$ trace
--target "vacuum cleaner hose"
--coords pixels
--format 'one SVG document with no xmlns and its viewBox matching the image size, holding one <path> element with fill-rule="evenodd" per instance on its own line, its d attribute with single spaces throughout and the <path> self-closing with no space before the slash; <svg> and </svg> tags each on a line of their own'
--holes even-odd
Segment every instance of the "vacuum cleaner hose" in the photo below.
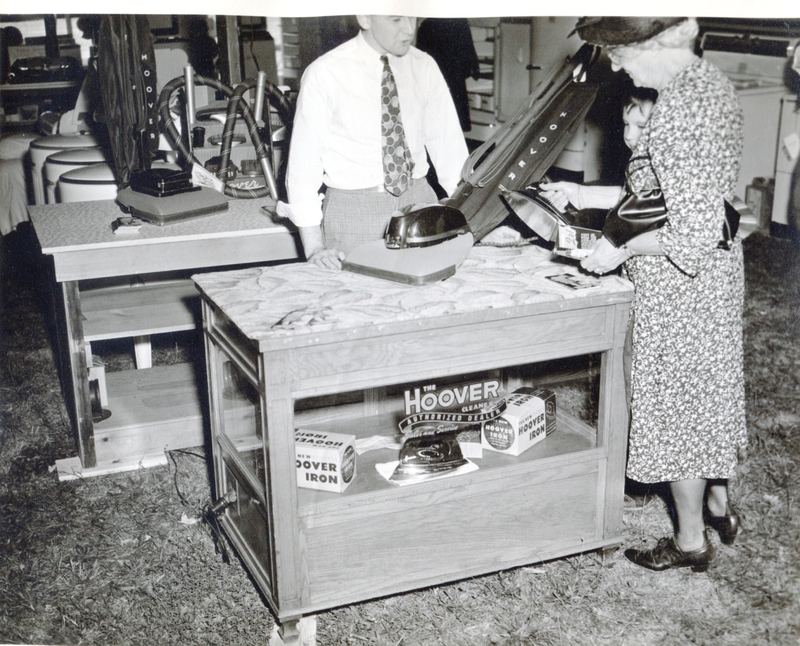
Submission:
<svg viewBox="0 0 800 646">
<path fill-rule="evenodd" d="M 256 86 L 256 80 L 246 80 L 234 89 L 218 80 L 202 76 L 194 76 L 195 84 L 205 85 L 220 91 L 229 98 L 222 138 L 220 172 L 224 172 L 229 165 L 234 131 L 239 105 L 246 123 L 250 137 L 267 183 L 266 186 L 254 189 L 236 189 L 226 185 L 223 193 L 229 197 L 250 199 L 271 196 L 275 199 L 279 199 L 277 186 L 269 158 L 269 150 L 262 141 L 257 122 L 249 105 L 243 96 L 246 91 Z M 178 132 L 170 111 L 170 101 L 173 93 L 185 85 L 185 78 L 181 76 L 171 80 L 162 88 L 158 104 L 159 116 L 171 145 L 175 148 L 188 160 L 201 165 Z M 289 103 L 278 88 L 267 82 L 265 89 L 277 104 L 282 117 L 288 117 L 292 112 Z"/>
</svg>

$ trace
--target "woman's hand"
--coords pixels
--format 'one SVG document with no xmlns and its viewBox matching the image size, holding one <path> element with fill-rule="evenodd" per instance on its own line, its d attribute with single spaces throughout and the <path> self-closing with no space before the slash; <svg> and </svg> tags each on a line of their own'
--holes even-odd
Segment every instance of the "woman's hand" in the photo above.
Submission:
<svg viewBox="0 0 800 646">
<path fill-rule="evenodd" d="M 538 185 L 542 192 L 542 196 L 560 210 L 564 212 L 569 202 L 579 210 L 584 208 L 581 198 L 580 184 L 569 182 L 544 182 Z"/>
<path fill-rule="evenodd" d="M 333 249 L 328 249 L 321 247 L 312 252 L 307 259 L 308 262 L 316 265 L 322 268 L 329 269 L 341 269 L 343 260 L 345 259 L 345 254 L 339 250 Z"/>
<path fill-rule="evenodd" d="M 625 246 L 618 248 L 613 245 L 605 238 L 600 238 L 596 243 L 590 255 L 581 261 L 582 268 L 590 272 L 598 274 L 605 274 L 614 270 L 631 257 L 631 253 Z"/>
</svg>

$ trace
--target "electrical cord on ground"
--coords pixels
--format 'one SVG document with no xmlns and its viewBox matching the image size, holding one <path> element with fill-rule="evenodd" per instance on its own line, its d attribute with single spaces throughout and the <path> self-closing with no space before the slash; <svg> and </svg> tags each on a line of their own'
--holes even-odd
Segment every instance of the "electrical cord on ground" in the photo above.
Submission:
<svg viewBox="0 0 800 646">
<path fill-rule="evenodd" d="M 210 528 L 217 552 L 222 556 L 223 562 L 230 564 L 231 560 L 225 536 L 219 522 L 219 516 L 224 513 L 226 509 L 237 501 L 237 497 L 235 491 L 230 491 L 223 496 L 215 501 L 209 501 L 204 509 L 203 516 L 203 520 Z"/>
<path fill-rule="evenodd" d="M 224 496 L 214 501 L 207 499 L 200 511 L 200 516 L 203 522 L 209 528 L 216 552 L 220 554 L 226 564 L 230 563 L 231 559 L 225 536 L 217 518 L 227 507 L 236 502 L 236 492 L 230 492 Z M 183 449 L 175 449 L 167 452 L 175 468 L 173 479 L 179 498 L 184 507 L 193 507 L 182 492 L 178 483 L 178 465 L 174 454 L 179 453 L 191 456 L 206 461 L 208 456 Z"/>
</svg>

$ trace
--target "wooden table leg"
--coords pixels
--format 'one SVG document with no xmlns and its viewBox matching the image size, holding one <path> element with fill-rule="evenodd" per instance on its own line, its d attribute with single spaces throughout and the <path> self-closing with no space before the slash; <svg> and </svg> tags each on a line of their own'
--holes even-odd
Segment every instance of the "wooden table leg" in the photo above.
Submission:
<svg viewBox="0 0 800 646">
<path fill-rule="evenodd" d="M 315 646 L 316 642 L 316 615 L 310 615 L 292 619 L 287 619 L 275 625 L 269 642 L 269 646 Z"/>
<path fill-rule="evenodd" d="M 75 429 L 77 434 L 79 456 L 83 468 L 96 467 L 96 460 L 94 434 L 88 378 L 88 371 L 80 302 L 80 295 L 77 280 L 61 283 L 67 339 L 67 350 L 69 357 L 70 376 Z"/>
<path fill-rule="evenodd" d="M 629 304 L 615 305 L 613 319 L 615 343 L 613 348 L 604 354 L 601 363 L 602 378 L 600 396 L 601 400 L 600 407 L 599 441 L 608 447 L 608 459 L 606 471 L 605 498 L 603 517 L 603 536 L 620 536 L 624 532 L 623 519 L 623 505 L 629 417 L 626 400 L 623 361 L 623 351 L 629 315 Z"/>
</svg>

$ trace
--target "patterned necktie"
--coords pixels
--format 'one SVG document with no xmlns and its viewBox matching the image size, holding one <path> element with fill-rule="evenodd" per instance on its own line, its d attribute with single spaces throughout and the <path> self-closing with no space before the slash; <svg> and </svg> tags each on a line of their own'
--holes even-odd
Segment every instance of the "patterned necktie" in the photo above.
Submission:
<svg viewBox="0 0 800 646">
<path fill-rule="evenodd" d="M 384 183 L 387 191 L 396 196 L 401 194 L 407 189 L 412 169 L 412 159 L 406 144 L 403 126 L 400 115 L 399 100 L 395 80 L 388 61 L 388 57 L 384 55 L 381 59 L 384 65 L 381 82 L 381 114 L 382 136 L 382 153 L 384 176 Z"/>
</svg>

